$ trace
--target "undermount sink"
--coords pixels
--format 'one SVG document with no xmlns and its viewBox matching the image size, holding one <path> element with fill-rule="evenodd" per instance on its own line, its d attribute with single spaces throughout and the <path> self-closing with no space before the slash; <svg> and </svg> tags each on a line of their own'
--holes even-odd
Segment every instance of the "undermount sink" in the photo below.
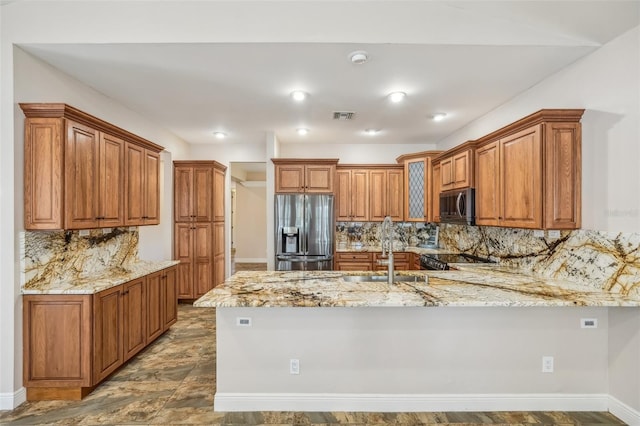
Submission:
<svg viewBox="0 0 640 426">
<path fill-rule="evenodd" d="M 344 275 L 342 278 L 344 281 L 351 282 L 388 282 L 388 275 Z M 421 282 L 425 281 L 425 277 L 419 276 L 415 276 L 397 275 L 393 277 L 393 282 Z"/>
</svg>

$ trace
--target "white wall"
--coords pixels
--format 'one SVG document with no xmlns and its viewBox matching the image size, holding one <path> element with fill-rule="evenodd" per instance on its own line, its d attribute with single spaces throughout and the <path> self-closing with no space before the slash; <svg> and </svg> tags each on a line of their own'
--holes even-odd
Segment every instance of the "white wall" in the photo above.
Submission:
<svg viewBox="0 0 640 426">
<path fill-rule="evenodd" d="M 286 144 L 282 143 L 280 155 L 283 158 L 338 158 L 342 164 L 395 164 L 398 156 L 405 154 L 437 149 L 435 144 L 417 144 L 413 145 L 405 144 L 319 144 L 312 143 L 298 144 Z"/>
<path fill-rule="evenodd" d="M 267 243 L 266 208 L 267 204 L 266 197 L 266 185 L 246 187 L 241 184 L 236 184 L 236 207 L 235 238 L 235 246 L 236 250 L 235 257 L 235 262 L 266 262 L 267 254 Z"/>
<path fill-rule="evenodd" d="M 439 143 L 438 148 L 447 149 L 467 140 L 477 138 L 543 108 L 586 108 L 582 123 L 582 150 L 583 162 L 582 185 L 582 225 L 584 229 L 637 232 L 640 226 L 640 123 L 640 28 L 637 27 L 550 77 L 483 117 L 473 122 Z"/>
<path fill-rule="evenodd" d="M 608 316 L 606 308 L 531 308 L 517 307 L 499 308 L 411 308 L 217 308 L 217 333 L 218 363 L 216 392 L 244 395 L 282 393 L 290 396 L 290 401 L 298 402 L 307 395 L 322 395 L 322 400 L 331 400 L 331 395 L 346 399 L 363 394 L 399 395 L 504 394 L 549 394 L 566 408 L 572 403 L 562 399 L 561 394 L 594 395 L 607 394 L 607 328 Z M 541 372 L 542 356 L 554 356 L 555 371 L 551 374 Z M 587 330 L 580 329 L 580 318 L 598 318 L 599 328 Z M 289 361 L 292 357 L 300 360 L 300 375 L 289 375 Z M 252 327 L 236 327 L 236 316 L 252 317 Z M 292 409 L 290 405 L 272 409 Z M 329 411 L 337 407 L 319 407 Z M 528 403 L 537 403 L 533 397 Z"/>
<path fill-rule="evenodd" d="M 640 413 L 640 313 L 638 309 L 622 308 L 611 308 L 609 314 L 609 394 L 621 402 Z"/>
</svg>

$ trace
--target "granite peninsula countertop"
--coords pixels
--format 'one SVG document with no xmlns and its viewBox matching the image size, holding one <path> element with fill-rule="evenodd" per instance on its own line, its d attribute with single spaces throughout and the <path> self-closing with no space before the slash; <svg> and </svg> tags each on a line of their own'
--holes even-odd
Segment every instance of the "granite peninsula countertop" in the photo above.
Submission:
<svg viewBox="0 0 640 426">
<path fill-rule="evenodd" d="M 459 263 L 457 270 L 441 271 L 396 271 L 397 275 L 418 277 L 417 282 L 399 282 L 391 286 L 384 282 L 351 282 L 343 278 L 349 275 L 381 275 L 385 272 L 303 271 L 245 271 L 236 273 L 219 286 L 210 291 L 195 302 L 193 306 L 206 307 L 432 307 L 436 306 L 479 307 L 550 307 L 567 306 L 640 307 L 640 300 L 614 293 L 590 288 L 566 281 L 553 280 L 519 273 L 499 266 L 468 266 Z"/>
<path fill-rule="evenodd" d="M 98 273 L 94 273 L 85 275 L 81 274 L 65 277 L 60 277 L 49 279 L 43 279 L 28 283 L 22 289 L 22 294 L 93 294 L 175 265 L 180 262 L 176 260 L 154 261 L 139 260 L 122 267 L 106 269 Z"/>
</svg>

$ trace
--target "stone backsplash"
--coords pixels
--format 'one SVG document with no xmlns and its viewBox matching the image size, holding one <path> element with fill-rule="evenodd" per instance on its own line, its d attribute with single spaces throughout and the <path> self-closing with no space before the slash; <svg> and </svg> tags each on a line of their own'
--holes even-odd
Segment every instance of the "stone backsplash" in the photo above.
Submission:
<svg viewBox="0 0 640 426">
<path fill-rule="evenodd" d="M 88 235 L 80 236 L 79 231 L 24 231 L 22 238 L 22 256 L 25 285 L 34 285 L 42 281 L 54 282 L 59 281 L 69 281 L 79 278 L 86 278 L 92 275 L 99 275 L 103 270 L 121 268 L 138 261 L 138 233 L 137 228 L 112 228 L 106 234 L 102 229 L 90 230 Z"/>
<path fill-rule="evenodd" d="M 357 249 L 361 247 L 376 247 L 380 246 L 380 233 L 381 223 L 375 222 L 336 222 L 336 247 L 341 250 Z M 437 225 L 426 223 L 394 222 L 394 249 L 402 250 L 408 247 L 414 247 L 425 244 L 437 229 Z"/>
<path fill-rule="evenodd" d="M 491 258 L 506 266 L 512 266 L 537 275 L 551 278 L 568 280 L 590 287 L 633 296 L 640 296 L 640 233 L 615 233 L 585 230 L 561 231 L 559 238 L 550 238 L 547 231 L 544 237 L 534 236 L 534 230 L 441 224 L 439 233 L 440 247 L 455 252 L 463 252 Z"/>
</svg>

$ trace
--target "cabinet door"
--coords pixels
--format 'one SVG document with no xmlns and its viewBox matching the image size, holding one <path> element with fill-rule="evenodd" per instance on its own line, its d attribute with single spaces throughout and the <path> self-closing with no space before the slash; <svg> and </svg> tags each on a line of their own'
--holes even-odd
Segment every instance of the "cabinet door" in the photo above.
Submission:
<svg viewBox="0 0 640 426">
<path fill-rule="evenodd" d="M 448 190 L 453 189 L 453 157 L 448 157 L 443 159 L 442 159 L 440 163 L 441 167 L 441 190 L 444 191 Z"/>
<path fill-rule="evenodd" d="M 541 157 L 542 153 L 541 144 L 541 125 L 538 125 L 500 140 L 500 194 L 501 226 L 527 228 L 542 228 L 542 171 Z"/>
<path fill-rule="evenodd" d="M 305 170 L 304 165 L 275 165 L 276 193 L 299 193 L 304 192 L 304 188 Z"/>
<path fill-rule="evenodd" d="M 190 299 L 194 297 L 194 292 L 193 279 L 194 275 L 193 262 L 193 229 L 194 225 L 190 223 L 176 223 L 174 231 L 174 259 L 181 261 L 177 266 L 177 297 L 183 299 Z"/>
<path fill-rule="evenodd" d="M 194 200 L 193 196 L 194 188 L 194 171 L 192 167 L 184 167 L 176 166 L 174 169 L 174 220 L 177 222 L 188 222 L 193 221 L 195 215 L 193 214 L 194 209 L 193 204 Z"/>
<path fill-rule="evenodd" d="M 310 165 L 305 165 L 305 192 L 314 193 L 334 193 L 334 186 L 333 182 L 335 171 L 335 166 L 331 165 Z"/>
<path fill-rule="evenodd" d="M 124 158 L 125 142 L 121 139 L 100 132 L 98 182 L 98 212 L 99 225 L 103 227 L 117 227 L 124 225 Z"/>
<path fill-rule="evenodd" d="M 127 143 L 125 149 L 125 226 L 135 226 L 144 224 L 144 215 L 145 181 L 144 177 L 145 169 L 145 149 L 139 146 L 133 144 Z"/>
<path fill-rule="evenodd" d="M 194 266 L 195 270 L 194 275 L 194 297 L 198 298 L 212 289 L 214 285 L 213 276 L 213 234 L 212 223 L 194 223 Z"/>
<path fill-rule="evenodd" d="M 353 221 L 369 221 L 369 172 L 366 170 L 352 170 L 351 177 L 351 213 Z"/>
<path fill-rule="evenodd" d="M 369 216 L 371 221 L 382 221 L 386 215 L 387 197 L 387 172 L 380 170 L 371 170 L 369 177 L 369 187 L 370 203 Z"/>
<path fill-rule="evenodd" d="M 124 360 L 125 362 L 146 346 L 146 316 L 145 278 L 140 278 L 123 285 L 123 330 L 124 352 Z"/>
<path fill-rule="evenodd" d="M 336 212 L 336 221 L 369 221 L 369 171 L 364 169 L 344 169 L 336 171 L 336 197 L 337 201 Z"/>
<path fill-rule="evenodd" d="M 433 165 L 432 172 L 432 177 L 431 182 L 432 186 L 431 190 L 432 202 L 431 204 L 432 206 L 429 220 L 436 222 L 440 222 L 440 203 L 441 181 L 441 167 L 440 163 Z"/>
<path fill-rule="evenodd" d="M 405 202 L 405 221 L 411 221 L 424 222 L 427 215 L 427 196 L 429 192 L 427 189 L 427 163 L 425 159 L 416 159 L 418 160 L 406 161 L 405 166 L 405 189 L 406 193 Z"/>
<path fill-rule="evenodd" d="M 213 221 L 224 221 L 225 217 L 225 172 L 218 169 L 214 169 L 214 188 L 213 211 Z"/>
<path fill-rule="evenodd" d="M 352 171 L 350 170 L 338 170 L 336 173 L 337 184 L 336 197 L 336 221 L 352 221 L 352 216 L 351 212 L 352 208 L 351 180 Z"/>
<path fill-rule="evenodd" d="M 164 272 L 160 271 L 146 276 L 146 306 L 147 310 L 146 321 L 146 343 L 148 344 L 162 334 L 164 330 L 164 312 L 165 306 L 164 293 L 166 290 L 164 280 Z"/>
<path fill-rule="evenodd" d="M 164 298 L 163 321 L 163 330 L 166 330 L 177 321 L 177 267 L 174 266 L 165 270 L 163 277 L 163 281 L 164 290 L 162 294 Z"/>
<path fill-rule="evenodd" d="M 117 286 L 94 295 L 93 303 L 94 307 L 94 328 L 93 332 L 94 344 L 93 356 L 94 376 L 93 384 L 99 382 L 118 368 L 123 362 L 123 324 L 122 295 L 121 286 Z"/>
<path fill-rule="evenodd" d="M 225 274 L 225 262 L 224 251 L 225 245 L 224 226 L 224 222 L 217 222 L 213 224 L 214 232 L 213 252 L 214 260 L 214 280 L 213 287 L 218 286 L 224 282 Z"/>
<path fill-rule="evenodd" d="M 56 118 L 26 118 L 25 123 L 25 154 L 24 187 L 25 221 L 25 229 L 31 230 L 42 229 L 64 229 L 63 203 L 64 185 L 63 167 L 64 163 L 64 151 L 63 120 Z"/>
<path fill-rule="evenodd" d="M 210 167 L 195 167 L 194 172 L 193 210 L 194 221 L 209 222 L 213 220 L 213 202 L 214 186 L 213 169 Z"/>
<path fill-rule="evenodd" d="M 581 225 L 581 127 L 579 123 L 546 123 L 544 129 L 545 135 L 544 150 L 545 154 L 544 169 L 545 182 L 544 219 L 544 227 L 552 229 L 579 229 Z"/>
<path fill-rule="evenodd" d="M 159 180 L 160 168 L 160 159 L 159 154 L 145 149 L 145 169 L 144 189 L 145 193 L 144 204 L 144 212 L 143 217 L 145 225 L 155 225 L 160 223 L 160 184 Z"/>
<path fill-rule="evenodd" d="M 98 132 L 92 128 L 67 120 L 67 135 L 65 155 L 65 210 L 66 214 L 65 229 L 80 229 L 98 227 L 98 196 L 99 142 Z"/>
<path fill-rule="evenodd" d="M 87 387 L 92 386 L 91 379 L 91 295 L 30 295 L 23 297 L 24 341 L 24 386 L 46 381 L 47 386 L 64 386 Z"/>
<path fill-rule="evenodd" d="M 499 167 L 499 143 L 496 141 L 483 146 L 476 151 L 476 180 L 475 203 L 476 224 L 481 225 L 498 225 L 500 216 L 499 203 L 499 193 L 500 189 L 499 178 L 500 174 Z"/>
<path fill-rule="evenodd" d="M 387 173 L 388 184 L 387 185 L 387 215 L 391 217 L 395 221 L 403 221 L 404 217 L 404 181 L 403 177 L 404 175 L 403 170 L 389 170 Z"/>
<path fill-rule="evenodd" d="M 472 187 L 472 174 L 471 150 L 467 150 L 453 156 L 452 161 L 452 183 L 454 189 Z"/>
</svg>

